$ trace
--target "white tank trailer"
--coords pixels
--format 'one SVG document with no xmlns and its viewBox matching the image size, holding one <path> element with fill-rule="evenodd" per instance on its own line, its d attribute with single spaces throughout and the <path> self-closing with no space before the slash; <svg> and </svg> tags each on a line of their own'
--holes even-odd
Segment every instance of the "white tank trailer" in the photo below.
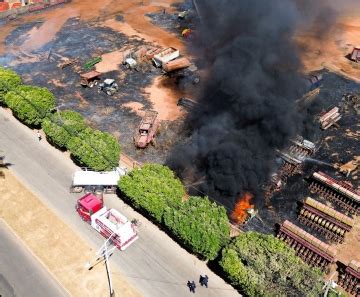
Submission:
<svg viewBox="0 0 360 297">
<path fill-rule="evenodd" d="M 122 176 L 126 175 L 128 171 L 125 167 L 118 167 L 111 171 L 99 172 L 86 169 L 77 171 L 73 175 L 72 184 L 70 188 L 70 192 L 75 193 L 79 193 L 83 191 L 88 192 L 96 192 L 100 191 L 106 193 L 115 193 L 118 182 L 121 177 Z"/>
</svg>

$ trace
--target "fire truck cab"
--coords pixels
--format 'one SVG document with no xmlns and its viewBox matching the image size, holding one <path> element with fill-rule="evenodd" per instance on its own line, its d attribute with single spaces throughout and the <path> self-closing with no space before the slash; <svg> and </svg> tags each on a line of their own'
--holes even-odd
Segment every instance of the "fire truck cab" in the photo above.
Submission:
<svg viewBox="0 0 360 297">
<path fill-rule="evenodd" d="M 93 194 L 89 193 L 79 199 L 76 206 L 76 209 L 81 218 L 85 221 L 89 223 L 91 222 L 91 216 L 102 208 L 103 208 L 103 204 L 102 200 L 101 200 Z"/>
</svg>

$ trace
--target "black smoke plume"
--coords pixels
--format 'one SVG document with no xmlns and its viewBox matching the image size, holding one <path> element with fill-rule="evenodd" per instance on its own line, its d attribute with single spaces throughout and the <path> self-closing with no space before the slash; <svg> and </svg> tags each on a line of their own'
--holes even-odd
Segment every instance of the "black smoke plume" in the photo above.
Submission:
<svg viewBox="0 0 360 297">
<path fill-rule="evenodd" d="M 303 117 L 297 110 L 295 103 L 307 90 L 297 47 L 294 40 L 294 36 L 300 26 L 308 26 L 324 16 L 321 4 L 316 4 L 312 1 L 298 0 L 200 0 L 194 1 L 199 17 L 199 22 L 194 40 L 195 54 L 199 57 L 198 62 L 208 73 L 204 76 L 201 95 L 197 99 L 200 107 L 192 112 L 186 121 L 192 134 L 188 143 L 175 148 L 167 163 L 189 184 L 196 184 L 191 194 L 205 193 L 212 197 L 219 199 L 227 206 L 232 209 L 238 198 L 245 191 L 251 191 L 256 197 L 261 198 L 261 187 L 268 179 L 275 167 L 275 149 L 284 147 L 289 139 L 302 132 L 303 126 Z M 263 199 L 257 199 L 258 204 Z"/>
</svg>

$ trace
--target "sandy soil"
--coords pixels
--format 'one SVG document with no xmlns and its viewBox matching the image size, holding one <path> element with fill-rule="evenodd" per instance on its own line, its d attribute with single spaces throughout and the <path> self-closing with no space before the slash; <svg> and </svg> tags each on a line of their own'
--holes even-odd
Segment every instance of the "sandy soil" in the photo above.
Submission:
<svg viewBox="0 0 360 297">
<path fill-rule="evenodd" d="M 74 296 L 108 296 L 108 287 L 105 268 L 103 263 L 98 264 L 90 271 L 85 268 L 85 263 L 89 261 L 95 262 L 95 251 L 89 246 L 74 232 L 53 213 L 40 202 L 32 193 L 16 180 L 16 179 L 9 171 L 5 170 L 5 179 L 0 179 L 0 192 L 1 202 L 0 215 L 13 230 L 24 242 L 63 286 Z M 121 292 L 121 296 L 130 296 L 128 297 L 140 296 L 140 294 L 126 282 L 119 272 L 112 266 L 114 287 L 115 291 Z"/>
<path fill-rule="evenodd" d="M 142 104 L 138 102 L 129 102 L 124 104 L 121 106 L 128 108 L 132 111 L 139 115 L 141 117 L 145 115 L 145 111 L 141 110 L 144 108 L 143 104 Z"/>
<path fill-rule="evenodd" d="M 348 173 L 357 172 L 357 170 L 360 164 L 360 156 L 355 156 L 354 159 L 340 166 L 340 171 L 343 172 Z"/>
<path fill-rule="evenodd" d="M 27 41 L 22 44 L 21 49 L 29 51 L 39 48 L 54 38 L 57 32 L 59 32 L 64 23 L 70 18 L 77 17 L 86 21 L 97 20 L 105 16 L 115 16 L 115 14 L 122 14 L 124 18 L 124 23 L 118 22 L 111 18 L 105 21 L 104 25 L 119 31 L 130 36 L 137 35 L 142 38 L 158 43 L 165 46 L 170 45 L 183 49 L 183 43 L 170 33 L 152 24 L 145 14 L 147 13 L 159 11 L 165 8 L 167 11 L 171 11 L 170 5 L 176 2 L 175 0 L 159 1 L 143 1 L 125 0 L 115 3 L 111 0 L 100 1 L 84 0 L 73 0 L 72 2 L 60 7 L 35 14 L 26 15 L 17 20 L 6 24 L 2 26 L 0 34 L 0 55 L 9 50 L 4 45 L 4 41 L 8 34 L 20 24 L 28 22 L 43 20 L 45 22 L 38 28 L 33 28 L 29 33 Z"/>
<path fill-rule="evenodd" d="M 321 69 L 325 67 L 332 71 L 343 75 L 360 83 L 360 65 L 356 64 L 345 57 L 352 52 L 354 46 L 360 44 L 360 20 L 357 13 L 352 12 L 352 14 L 341 17 L 326 36 L 316 36 L 310 32 L 304 32 L 295 38 L 303 49 L 301 55 L 304 66 L 304 71 L 308 72 Z"/>
<path fill-rule="evenodd" d="M 177 104 L 178 99 L 184 95 L 184 94 L 179 91 L 175 90 L 174 88 L 166 87 L 167 85 L 171 84 L 171 81 L 165 77 L 157 77 L 151 86 L 145 89 L 145 92 L 149 94 L 149 99 L 153 104 L 156 111 L 160 114 L 158 115 L 160 120 L 169 120 L 171 121 L 176 119 L 183 115 L 183 112 Z"/>
<path fill-rule="evenodd" d="M 119 66 L 123 59 L 124 50 L 118 50 L 112 52 L 103 54 L 101 57 L 102 57 L 102 61 L 96 65 L 96 71 L 98 71 L 102 73 L 118 70 Z"/>
<path fill-rule="evenodd" d="M 356 217 L 355 218 L 355 224 L 352 230 L 347 234 L 346 234 L 344 243 L 340 245 L 335 245 L 337 252 L 336 258 L 340 261 L 345 264 L 347 264 L 352 260 L 360 261 L 360 217 L 358 216 Z"/>
</svg>

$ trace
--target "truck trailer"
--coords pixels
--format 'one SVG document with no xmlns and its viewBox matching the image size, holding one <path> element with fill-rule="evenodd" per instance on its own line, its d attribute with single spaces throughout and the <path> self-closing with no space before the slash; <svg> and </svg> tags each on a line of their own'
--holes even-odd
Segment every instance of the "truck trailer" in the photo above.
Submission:
<svg viewBox="0 0 360 297">
<path fill-rule="evenodd" d="M 76 210 L 81 218 L 106 238 L 110 239 L 115 246 L 121 250 L 124 250 L 134 242 L 138 237 L 134 224 L 131 222 L 123 215 L 115 209 L 108 209 L 103 204 L 103 202 L 92 193 L 88 193 L 82 197 L 77 201 Z"/>
<path fill-rule="evenodd" d="M 70 192 L 75 193 L 79 193 L 84 190 L 87 192 L 101 191 L 105 193 L 115 193 L 118 182 L 121 176 L 127 175 L 127 169 L 124 167 L 117 167 L 112 171 L 102 172 L 98 172 L 86 169 L 77 171 L 73 174 L 72 184 L 70 188 Z"/>
<path fill-rule="evenodd" d="M 161 67 L 165 64 L 179 57 L 180 53 L 179 50 L 172 47 L 169 47 L 154 55 L 153 61 L 156 66 L 157 67 Z"/>
</svg>

